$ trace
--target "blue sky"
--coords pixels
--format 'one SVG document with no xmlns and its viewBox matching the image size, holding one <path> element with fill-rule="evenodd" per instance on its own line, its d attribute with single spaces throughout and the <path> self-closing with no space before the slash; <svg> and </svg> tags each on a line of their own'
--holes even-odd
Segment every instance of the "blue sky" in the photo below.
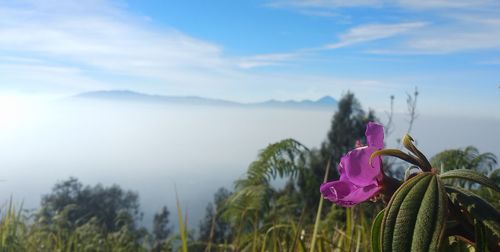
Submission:
<svg viewBox="0 0 500 252">
<path fill-rule="evenodd" d="M 315 99 L 325 95 L 337 97 L 349 90 L 355 92 L 365 106 L 381 110 L 387 109 L 388 97 L 392 94 L 396 95 L 396 105 L 399 111 L 405 111 L 405 95 L 418 85 L 421 95 L 421 113 L 490 116 L 500 118 L 500 53 L 500 2 L 484 0 L 352 0 L 348 1 L 334 0 L 193 1 L 189 0 L 179 1 L 43 0 L 2 0 L 0 4 L 0 93 L 11 95 L 68 95 L 91 90 L 128 89 L 142 92 L 169 95 L 196 95 L 242 101 L 258 101 L 268 99 Z"/>
</svg>

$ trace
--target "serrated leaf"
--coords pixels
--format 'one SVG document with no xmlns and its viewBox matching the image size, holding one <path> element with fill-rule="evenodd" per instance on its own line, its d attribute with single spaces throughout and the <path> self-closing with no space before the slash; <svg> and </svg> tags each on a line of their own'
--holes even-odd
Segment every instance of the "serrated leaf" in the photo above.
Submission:
<svg viewBox="0 0 500 252">
<path fill-rule="evenodd" d="M 381 210 L 376 216 L 373 222 L 371 230 L 371 240 L 372 252 L 380 252 L 382 251 L 381 242 L 381 234 L 382 222 L 384 214 L 384 210 Z"/>
<path fill-rule="evenodd" d="M 446 179 L 457 179 L 455 178 L 462 179 L 472 181 L 488 187 L 498 192 L 500 192 L 500 188 L 496 185 L 494 181 L 493 181 L 487 177 L 479 173 L 472 170 L 464 169 L 457 169 L 455 170 L 451 170 L 440 175 L 440 178 L 445 180 Z"/>
</svg>

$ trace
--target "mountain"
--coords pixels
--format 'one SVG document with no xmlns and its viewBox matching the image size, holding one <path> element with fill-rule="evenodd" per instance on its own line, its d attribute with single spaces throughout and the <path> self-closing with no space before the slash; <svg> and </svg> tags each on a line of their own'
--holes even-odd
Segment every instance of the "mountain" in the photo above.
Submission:
<svg viewBox="0 0 500 252">
<path fill-rule="evenodd" d="M 303 100 L 299 101 L 293 100 L 281 101 L 275 100 L 271 100 L 255 103 L 241 103 L 232 101 L 194 96 L 175 96 L 153 95 L 146 94 L 125 90 L 111 90 L 109 91 L 95 91 L 83 93 L 74 96 L 75 98 L 86 99 L 94 99 L 99 100 L 137 102 L 159 103 L 172 104 L 195 105 L 222 106 L 245 107 L 259 107 L 282 108 L 307 109 L 331 109 L 337 105 L 337 101 L 333 98 L 329 96 L 325 96 L 315 101 L 311 100 Z"/>
<path fill-rule="evenodd" d="M 271 100 L 260 103 L 255 103 L 251 105 L 257 106 L 272 107 L 287 107 L 294 108 L 292 107 L 303 108 L 309 108 L 322 107 L 331 108 L 337 105 L 337 101 L 333 98 L 329 96 L 325 96 L 316 101 L 310 100 L 303 100 L 299 101 L 291 100 L 285 101 Z"/>
</svg>

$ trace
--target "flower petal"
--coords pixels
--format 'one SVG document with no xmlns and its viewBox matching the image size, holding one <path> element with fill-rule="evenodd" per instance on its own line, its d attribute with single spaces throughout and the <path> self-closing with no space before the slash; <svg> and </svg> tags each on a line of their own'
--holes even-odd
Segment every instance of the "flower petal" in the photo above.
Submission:
<svg viewBox="0 0 500 252">
<path fill-rule="evenodd" d="M 343 168 L 345 176 L 342 180 L 344 181 L 347 180 L 360 187 L 367 186 L 371 184 L 378 183 L 378 181 L 381 177 L 381 161 L 379 157 L 372 160 L 372 165 L 370 165 L 369 160 L 372 153 L 378 149 L 376 147 L 364 146 L 366 147 L 357 148 L 349 152 L 344 156 L 341 159 L 339 166 Z"/>
<path fill-rule="evenodd" d="M 359 188 L 355 186 L 355 185 L 348 181 L 330 181 L 332 182 L 323 183 L 320 188 L 320 192 L 322 193 L 324 197 L 333 202 L 337 202 L 338 200 L 343 198 L 345 197 L 353 191 L 354 191 Z"/>
<path fill-rule="evenodd" d="M 358 204 L 367 200 L 375 195 L 381 188 L 377 184 L 373 184 L 363 187 L 359 187 L 355 185 L 348 181 L 331 181 L 333 182 L 328 182 L 321 185 L 320 190 L 324 197 L 329 200 L 335 203 L 344 207 L 349 207 Z"/>
<path fill-rule="evenodd" d="M 381 188 L 375 184 L 372 184 L 367 186 L 358 188 L 358 189 L 351 191 L 349 194 L 342 198 L 337 200 L 337 204 L 338 204 L 345 207 L 349 207 L 360 203 L 365 201 L 374 196 L 378 193 Z"/>
<path fill-rule="evenodd" d="M 384 146 L 384 129 L 382 125 L 373 122 L 369 122 L 366 128 L 365 134 L 368 146 L 375 147 L 381 150 Z"/>
</svg>

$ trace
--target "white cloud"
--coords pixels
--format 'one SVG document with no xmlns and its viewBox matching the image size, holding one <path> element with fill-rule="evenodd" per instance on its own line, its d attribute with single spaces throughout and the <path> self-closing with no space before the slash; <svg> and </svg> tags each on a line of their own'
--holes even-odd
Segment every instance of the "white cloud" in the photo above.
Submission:
<svg viewBox="0 0 500 252">
<path fill-rule="evenodd" d="M 327 45 L 326 48 L 333 49 L 339 48 L 359 43 L 382 39 L 391 37 L 403 34 L 416 29 L 421 28 L 427 25 L 425 22 L 410 22 L 408 23 L 386 24 L 373 24 L 363 25 L 350 29 L 347 33 L 340 35 L 340 40 L 339 42 Z"/>
<path fill-rule="evenodd" d="M 151 21 L 128 13 L 122 7 L 113 5 L 106 1 L 46 1 L 42 3 L 34 1 L 12 1 L 0 3 L 0 92 L 14 91 L 64 93 L 69 94 L 87 90 L 108 89 L 130 89 L 142 92 L 179 95 L 200 95 L 211 97 L 255 101 L 270 98 L 287 98 L 299 96 L 306 98 L 313 94 L 319 96 L 338 93 L 353 85 L 363 85 L 367 81 L 352 79 L 339 79 L 328 76 L 320 77 L 303 74 L 291 74 L 249 73 L 244 69 L 287 63 L 308 56 L 311 52 L 303 49 L 289 53 L 277 53 L 232 57 L 224 55 L 222 46 L 192 37 L 174 29 L 160 29 L 152 28 Z M 304 93 L 304 83 L 314 83 L 316 92 Z"/>
<path fill-rule="evenodd" d="M 17 62 L 11 61 L 0 64 L 0 80 L 2 84 L 1 92 L 25 92 L 29 93 L 33 92 L 50 93 L 78 92 L 82 90 L 91 89 L 103 89 L 111 87 L 106 83 L 90 77 L 83 73 L 80 69 L 73 67 L 55 66 L 39 62 L 22 60 Z"/>
<path fill-rule="evenodd" d="M 405 51 L 424 54 L 441 54 L 472 50 L 493 49 L 500 49 L 500 29 L 493 30 L 460 32 L 445 34 L 447 33 L 434 34 L 432 33 L 417 37 L 405 43 Z"/>
<path fill-rule="evenodd" d="M 12 85 L 34 86 L 29 81 L 36 81 L 36 75 L 45 80 L 43 85 L 50 86 L 55 89 L 65 86 L 69 88 L 94 89 L 99 86 L 105 88 L 123 85 L 114 78 L 101 79 L 99 75 L 114 75 L 122 78 L 143 78 L 139 82 L 146 86 L 150 83 L 168 83 L 169 89 L 178 90 L 184 85 L 193 85 L 193 82 L 214 83 L 229 83 L 242 73 L 239 66 L 250 67 L 271 64 L 275 61 L 284 61 L 283 57 L 269 57 L 261 56 L 249 57 L 245 66 L 240 58 L 227 57 L 220 46 L 185 34 L 172 28 L 159 29 L 152 28 L 148 20 L 128 13 L 122 7 L 103 0 L 79 1 L 48 1 L 20 0 L 0 3 L 0 57 L 3 63 L 0 69 L 0 81 Z M 33 80 L 21 75 L 23 71 L 29 72 Z M 69 68 L 73 71 L 58 72 L 52 70 Z M 70 80 L 70 76 L 74 76 L 74 81 Z"/>
<path fill-rule="evenodd" d="M 41 1 L 29 0 L 8 0 L 0 3 L 0 81 L 3 85 L 0 89 L 36 90 L 65 91 L 75 92 L 87 90 L 121 88 L 126 88 L 140 91 L 179 94 L 205 94 L 215 96 L 224 96 L 224 94 L 216 95 L 221 90 L 235 90 L 239 87 L 243 90 L 256 84 L 256 78 L 261 84 L 270 82 L 274 78 L 247 74 L 244 69 L 283 64 L 292 60 L 296 60 L 303 56 L 303 52 L 261 54 L 262 55 L 231 57 L 224 55 L 222 46 L 190 36 L 172 28 L 152 28 L 151 19 L 131 14 L 122 6 L 110 1 L 102 0 L 79 1 L 75 0 L 60 1 L 50 0 Z"/>
<path fill-rule="evenodd" d="M 293 52 L 291 53 L 284 53 L 266 54 L 256 55 L 248 57 L 241 58 L 237 63 L 239 67 L 246 69 L 258 67 L 263 66 L 276 65 L 293 60 L 297 59 L 304 54 L 297 52 Z"/>
<path fill-rule="evenodd" d="M 77 5 L 72 1 L 65 1 L 66 5 L 59 6 L 59 2 L 53 5 L 49 4 L 39 5 L 29 1 L 21 8 L 4 8 L 0 7 L 3 14 L 0 19 L 0 48 L 4 51 L 23 53 L 29 53 L 34 57 L 40 57 L 55 60 L 63 59 L 90 67 L 97 67 L 112 71 L 126 72 L 133 74 L 155 73 L 159 75 L 165 70 L 183 68 L 210 68 L 219 66 L 225 62 L 221 55 L 221 49 L 216 45 L 193 38 L 174 30 L 156 31 L 148 28 L 138 20 L 106 5 L 104 1 L 95 1 L 106 6 L 97 14 L 92 11 L 87 12 L 93 5 L 88 3 Z M 82 7 L 76 10 L 76 6 Z"/>
<path fill-rule="evenodd" d="M 477 8 L 481 8 L 500 5 L 499 1 L 493 0 L 349 0 L 351 1 L 343 0 L 276 0 L 268 2 L 267 6 L 278 8 L 282 8 L 302 10 L 307 9 L 332 9 L 353 8 L 360 7 L 364 8 L 379 7 L 398 7 L 408 9 L 434 9 L 453 8 L 458 9 Z"/>
<path fill-rule="evenodd" d="M 399 0 L 394 3 L 404 8 L 419 9 L 428 9 L 457 8 L 468 8 L 483 7 L 493 5 L 498 5 L 498 2 L 491 0 Z"/>
<path fill-rule="evenodd" d="M 383 19 L 387 9 L 408 14 L 413 20 L 418 19 L 422 22 L 405 22 L 405 17 L 398 13 L 396 16 L 400 23 L 392 24 L 361 24 L 340 35 L 338 42 L 327 45 L 326 48 L 334 49 L 401 35 L 405 36 L 389 46 L 380 45 L 376 48 L 367 49 L 369 53 L 386 54 L 445 54 L 476 50 L 496 50 L 500 48 L 500 1 L 494 0 L 405 0 L 351 1 L 305 0 L 276 1 L 272 6 L 297 10 L 299 12 L 320 10 L 346 14 L 343 10 L 347 8 L 369 8 L 373 11 L 370 15 Z M 351 16 L 352 21 L 356 21 L 357 16 Z"/>
<path fill-rule="evenodd" d="M 483 50 L 496 50 L 500 49 L 500 19 L 486 15 L 469 14 L 467 15 L 449 15 L 445 17 L 448 20 L 442 24 L 431 25 L 410 35 L 396 47 L 388 48 L 380 48 L 369 50 L 369 52 L 379 54 L 444 54 Z"/>
<path fill-rule="evenodd" d="M 272 1 L 268 3 L 268 6 L 280 8 L 338 8 L 349 7 L 370 6 L 378 6 L 383 2 L 380 0 L 352 0 L 348 1 L 344 0 L 279 0 L 277 1 Z"/>
</svg>

